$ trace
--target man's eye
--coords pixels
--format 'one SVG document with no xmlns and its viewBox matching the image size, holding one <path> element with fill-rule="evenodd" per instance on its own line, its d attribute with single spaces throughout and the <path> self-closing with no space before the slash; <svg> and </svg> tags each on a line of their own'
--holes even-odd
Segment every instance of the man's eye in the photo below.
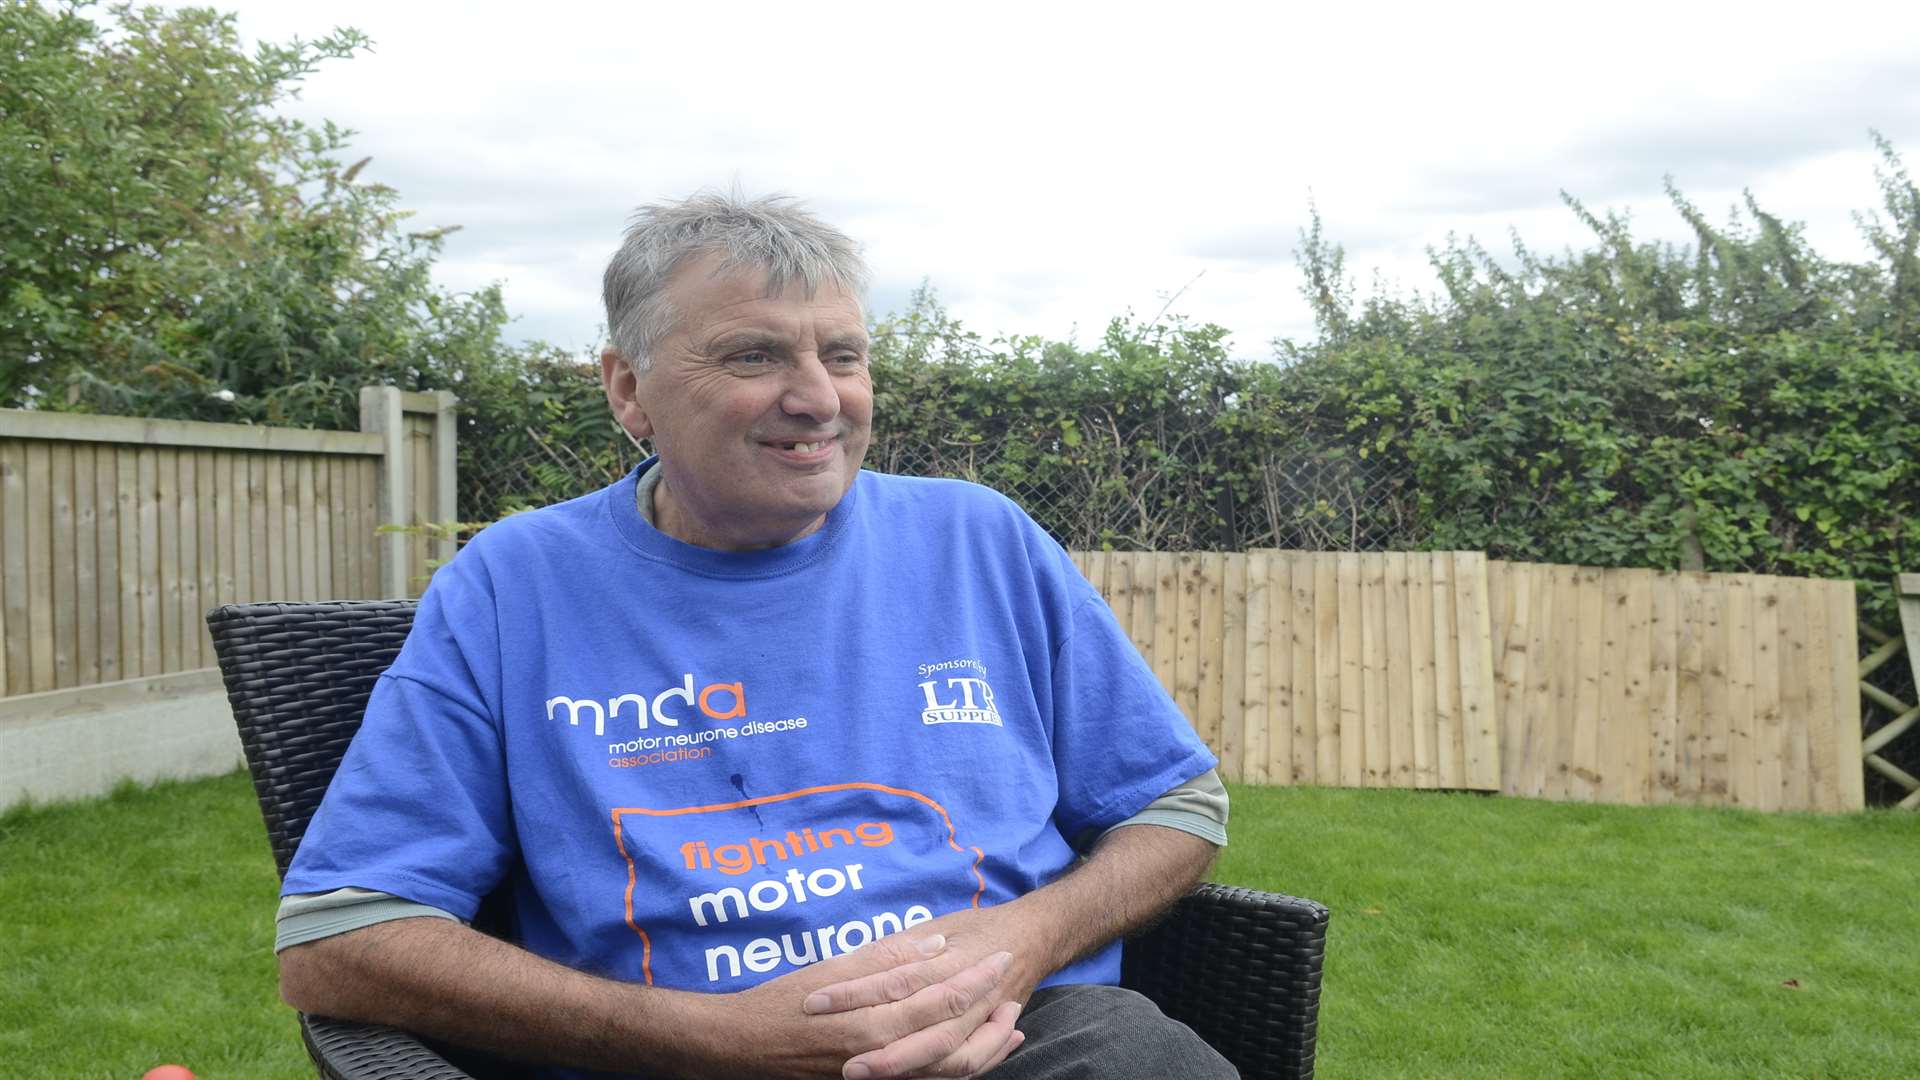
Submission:
<svg viewBox="0 0 1920 1080">
<path fill-rule="evenodd" d="M 854 353 L 835 354 L 829 361 L 837 366 L 859 366 L 865 364 L 866 359 L 862 354 Z"/>
<path fill-rule="evenodd" d="M 734 355 L 731 359 L 733 363 L 746 367 L 758 367 L 767 366 L 773 363 L 773 357 L 768 353 L 757 351 L 750 351 Z"/>
</svg>

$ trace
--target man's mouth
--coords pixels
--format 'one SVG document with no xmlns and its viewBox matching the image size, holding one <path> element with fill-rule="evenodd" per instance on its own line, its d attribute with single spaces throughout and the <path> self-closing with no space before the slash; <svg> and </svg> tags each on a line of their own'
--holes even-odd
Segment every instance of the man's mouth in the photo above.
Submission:
<svg viewBox="0 0 1920 1080">
<path fill-rule="evenodd" d="M 812 453 L 823 449 L 830 445 L 831 439 L 812 442 L 772 442 L 774 446 L 781 449 L 806 453 Z"/>
</svg>

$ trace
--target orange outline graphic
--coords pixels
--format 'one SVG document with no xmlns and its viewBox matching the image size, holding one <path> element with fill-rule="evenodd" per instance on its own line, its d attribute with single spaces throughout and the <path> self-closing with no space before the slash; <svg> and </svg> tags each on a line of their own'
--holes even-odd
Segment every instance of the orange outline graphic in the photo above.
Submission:
<svg viewBox="0 0 1920 1080">
<path fill-rule="evenodd" d="M 637 885 L 637 868 L 632 856 L 625 848 L 621 818 L 625 813 L 655 817 L 669 817 L 750 807 L 811 795 L 851 790 L 868 790 L 907 797 L 923 803 L 934 810 L 946 826 L 949 848 L 963 855 L 970 849 L 975 856 L 971 869 L 977 884 L 970 906 L 977 910 L 986 885 L 979 868 L 984 859 L 984 851 L 977 847 L 962 848 L 958 843 L 954 825 L 946 809 L 937 802 L 918 792 L 867 782 L 850 782 L 841 784 L 819 786 L 727 803 L 673 809 L 613 808 L 611 814 L 616 845 L 627 864 L 629 878 L 624 899 L 626 924 L 639 935 L 643 943 L 643 973 L 645 985 L 652 986 L 650 936 L 635 922 L 632 898 Z"/>
</svg>

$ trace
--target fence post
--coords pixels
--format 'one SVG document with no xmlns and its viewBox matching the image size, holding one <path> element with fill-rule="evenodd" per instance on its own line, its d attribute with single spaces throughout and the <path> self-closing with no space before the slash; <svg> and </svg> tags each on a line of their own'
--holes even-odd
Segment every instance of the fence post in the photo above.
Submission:
<svg viewBox="0 0 1920 1080">
<path fill-rule="evenodd" d="M 435 522 L 452 523 L 459 520 L 457 493 L 457 396 L 451 391 L 441 390 L 434 393 L 435 407 L 433 442 L 435 489 L 433 501 Z M 457 549 L 457 542 L 451 534 L 434 542 L 434 557 L 442 562 L 452 559 Z"/>
<path fill-rule="evenodd" d="M 411 471 L 406 460 L 402 390 L 392 386 L 367 386 L 360 390 L 360 430 L 381 435 L 383 447 L 377 509 L 378 525 L 410 525 L 406 509 L 412 502 L 410 479 Z M 380 533 L 376 546 L 380 560 L 379 589 L 384 598 L 408 597 L 408 538 L 403 532 Z"/>
<path fill-rule="evenodd" d="M 360 429 L 381 435 L 383 456 L 378 507 L 379 523 L 405 526 L 458 521 L 456 395 L 449 391 L 407 392 L 391 386 L 362 387 Z M 403 533 L 383 533 L 376 544 L 380 554 L 380 591 L 390 598 L 416 595 L 432 560 L 450 560 L 458 546 L 452 537 L 441 539 Z"/>
<path fill-rule="evenodd" d="M 1916 688 L 1920 688 L 1920 574 L 1902 573 L 1896 576 L 1895 581 L 1899 615 L 1910 666 L 1913 673 Z"/>
</svg>

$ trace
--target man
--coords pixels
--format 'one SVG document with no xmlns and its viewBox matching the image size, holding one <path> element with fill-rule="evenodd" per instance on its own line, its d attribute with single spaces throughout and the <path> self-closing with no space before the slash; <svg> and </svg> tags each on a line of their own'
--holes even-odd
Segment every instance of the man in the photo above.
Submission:
<svg viewBox="0 0 1920 1080">
<path fill-rule="evenodd" d="M 614 417 L 659 454 L 605 491 L 490 526 L 437 574 L 287 877 L 278 941 L 284 998 L 304 1011 L 391 1023 L 516 1058 L 568 1068 L 675 1077 L 1232 1076 L 1232 1067 L 1138 996 L 1118 989 L 1118 938 L 1191 888 L 1224 838 L 1225 801 L 1214 763 L 1064 553 L 1007 500 L 974 485 L 861 473 L 872 414 L 861 262 L 849 239 L 786 201 L 705 195 L 640 212 L 605 275 L 610 337 L 601 372 Z M 512 892 L 514 946 L 461 924 L 503 882 Z"/>
</svg>

